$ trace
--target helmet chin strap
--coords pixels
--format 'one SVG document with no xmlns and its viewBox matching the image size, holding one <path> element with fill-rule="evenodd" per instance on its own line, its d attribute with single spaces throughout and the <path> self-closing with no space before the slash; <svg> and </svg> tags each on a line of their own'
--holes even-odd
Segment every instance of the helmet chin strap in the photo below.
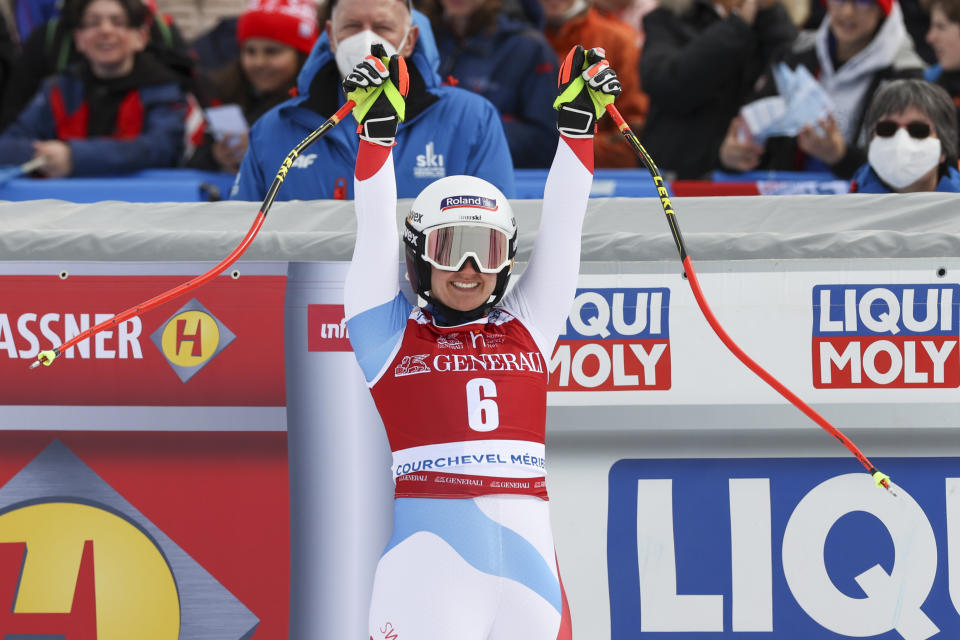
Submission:
<svg viewBox="0 0 960 640">
<path fill-rule="evenodd" d="M 496 300 L 491 300 L 492 296 L 482 305 L 470 310 L 464 311 L 454 309 L 444 304 L 431 294 L 429 290 L 421 294 L 428 303 L 427 308 L 434 317 L 437 324 L 441 326 L 454 326 L 481 318 L 492 308 Z M 464 264 L 468 262 L 472 265 L 475 271 L 479 272 L 479 268 L 475 259 L 471 255 Z"/>
<path fill-rule="evenodd" d="M 474 309 L 466 311 L 461 311 L 453 309 L 439 302 L 432 298 L 428 298 L 428 303 L 426 308 L 431 314 L 436 324 L 440 326 L 455 326 L 476 320 L 485 316 L 494 308 L 494 302 L 489 302 Z"/>
</svg>

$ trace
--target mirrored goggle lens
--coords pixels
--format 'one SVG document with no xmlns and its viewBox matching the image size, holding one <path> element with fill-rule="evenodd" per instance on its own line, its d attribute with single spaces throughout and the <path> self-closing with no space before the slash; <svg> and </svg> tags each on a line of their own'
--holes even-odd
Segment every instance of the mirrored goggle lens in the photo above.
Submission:
<svg viewBox="0 0 960 640">
<path fill-rule="evenodd" d="M 501 231 L 484 227 L 470 226 L 450 226 L 430 230 L 426 237 L 424 258 L 438 268 L 450 271 L 458 271 L 463 265 L 467 258 L 473 257 L 482 272 L 496 273 L 509 263 L 509 238 Z"/>
</svg>

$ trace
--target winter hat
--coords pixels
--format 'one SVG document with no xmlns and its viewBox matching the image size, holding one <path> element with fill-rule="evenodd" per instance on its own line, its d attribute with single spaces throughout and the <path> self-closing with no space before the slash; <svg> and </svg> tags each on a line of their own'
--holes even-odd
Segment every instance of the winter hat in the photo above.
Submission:
<svg viewBox="0 0 960 640">
<path fill-rule="evenodd" d="M 239 17 L 237 25 L 237 39 L 241 43 L 249 37 L 258 37 L 272 39 L 290 46 L 308 55 L 318 35 L 317 7 L 313 0 L 251 0 L 245 12 Z"/>
</svg>

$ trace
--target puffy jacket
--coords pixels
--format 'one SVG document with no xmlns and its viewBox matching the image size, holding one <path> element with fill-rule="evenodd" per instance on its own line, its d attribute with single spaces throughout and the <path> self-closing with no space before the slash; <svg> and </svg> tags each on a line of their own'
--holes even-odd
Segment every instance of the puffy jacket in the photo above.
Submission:
<svg viewBox="0 0 960 640">
<path fill-rule="evenodd" d="M 462 41 L 441 25 L 435 34 L 440 55 L 440 75 L 444 78 L 453 77 L 461 87 L 487 97 L 500 111 L 514 166 L 519 167 L 548 168 L 552 162 L 558 138 L 553 102 L 556 96 L 558 66 L 555 53 L 540 31 L 528 24 L 499 13 L 494 29 L 482 29 Z"/>
<path fill-rule="evenodd" d="M 514 193 L 513 165 L 498 111 L 487 99 L 466 90 L 442 85 L 437 70 L 440 59 L 427 18 L 415 10 L 414 21 L 419 28 L 419 37 L 409 62 L 410 89 L 406 104 L 407 118 L 400 126 L 393 154 L 399 198 L 413 198 L 431 182 L 446 175 L 462 174 L 478 176 L 494 184 L 509 197 Z M 249 132 L 249 144 L 231 193 L 231 199 L 261 201 L 290 150 L 318 127 L 345 102 L 327 33 L 322 33 L 298 77 L 298 96 L 279 105 L 259 118 Z M 351 114 L 300 155 L 290 168 L 277 195 L 278 200 L 353 198 L 353 175 L 359 140 L 356 132 L 357 124 Z"/>
<path fill-rule="evenodd" d="M 782 4 L 776 3 L 767 9 L 759 10 L 752 27 L 736 15 L 721 17 L 708 0 L 661 0 L 658 7 L 644 17 L 645 42 L 641 62 L 641 73 L 645 90 L 650 97 L 650 111 L 640 139 L 660 167 L 682 179 L 701 179 L 719 165 L 718 152 L 729 125 L 769 62 L 787 50 L 798 33 Z"/>
<path fill-rule="evenodd" d="M 47 79 L 42 88 L 18 117 L 0 136 L 0 164 L 20 164 L 33 157 L 32 141 L 61 139 L 71 147 L 73 176 L 122 173 L 148 168 L 176 166 L 182 153 L 185 107 L 185 97 L 174 75 L 143 52 L 137 56 L 134 70 L 124 78 L 107 81 L 94 80 L 84 64 L 71 67 L 66 73 Z M 116 113 L 104 119 L 105 111 Z"/>
<path fill-rule="evenodd" d="M 865 164 L 857 171 L 852 180 L 851 187 L 851 193 L 893 193 L 889 186 L 883 183 L 869 164 Z M 939 192 L 960 192 L 960 171 L 954 167 L 948 167 L 945 174 L 941 176 L 936 189 Z"/>
<path fill-rule="evenodd" d="M 954 70 L 946 71 L 938 64 L 927 68 L 924 73 L 924 78 L 928 81 L 939 85 L 944 88 L 951 97 L 957 110 L 958 121 L 960 121 L 960 70 Z M 958 131 L 958 140 L 960 140 L 960 131 Z"/>
<path fill-rule="evenodd" d="M 23 37 L 22 50 L 11 73 L 9 86 L 0 95 L 0 129 L 13 122 L 41 87 L 41 83 L 44 78 L 66 72 L 68 67 L 82 61 L 84 57 L 75 47 L 72 30 L 59 15 L 53 17 L 28 34 L 21 32 Z M 152 57 L 174 72 L 184 89 L 189 89 L 192 78 L 194 65 L 189 46 L 170 17 L 160 13 L 147 2 L 150 13 L 148 20 L 149 34 L 146 50 Z"/>
</svg>

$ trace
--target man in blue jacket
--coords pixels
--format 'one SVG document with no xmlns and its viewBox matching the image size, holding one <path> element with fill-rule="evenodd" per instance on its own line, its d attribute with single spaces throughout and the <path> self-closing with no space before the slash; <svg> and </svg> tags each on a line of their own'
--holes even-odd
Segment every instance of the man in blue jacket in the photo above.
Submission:
<svg viewBox="0 0 960 640">
<path fill-rule="evenodd" d="M 345 103 L 340 81 L 378 42 L 407 59 L 410 78 L 405 121 L 401 124 L 393 154 L 396 169 L 398 198 L 412 198 L 435 179 L 454 174 L 473 175 L 490 181 L 509 197 L 514 193 L 513 165 L 498 111 L 489 101 L 468 91 L 443 85 L 437 72 L 439 57 L 427 19 L 403 0 L 332 0 L 330 20 L 298 77 L 298 96 L 265 113 L 254 125 L 249 134 L 249 144 L 231 194 L 231 199 L 261 201 L 288 152 Z M 351 115 L 298 157 L 287 174 L 278 195 L 279 200 L 339 198 L 353 199 L 353 175 L 357 148 L 356 123 Z M 449 123 L 471 123 L 467 126 L 453 126 Z"/>
<path fill-rule="evenodd" d="M 432 7 L 426 6 L 423 10 L 430 19 L 440 55 L 440 75 L 444 78 L 453 76 L 461 87 L 488 98 L 499 110 L 515 167 L 534 168 L 549 168 L 557 145 L 556 114 L 553 104 L 556 94 L 558 67 L 556 54 L 540 28 L 511 17 L 500 11 L 500 0 L 477 0 L 469 4 L 459 0 L 443 0 Z"/>
</svg>

